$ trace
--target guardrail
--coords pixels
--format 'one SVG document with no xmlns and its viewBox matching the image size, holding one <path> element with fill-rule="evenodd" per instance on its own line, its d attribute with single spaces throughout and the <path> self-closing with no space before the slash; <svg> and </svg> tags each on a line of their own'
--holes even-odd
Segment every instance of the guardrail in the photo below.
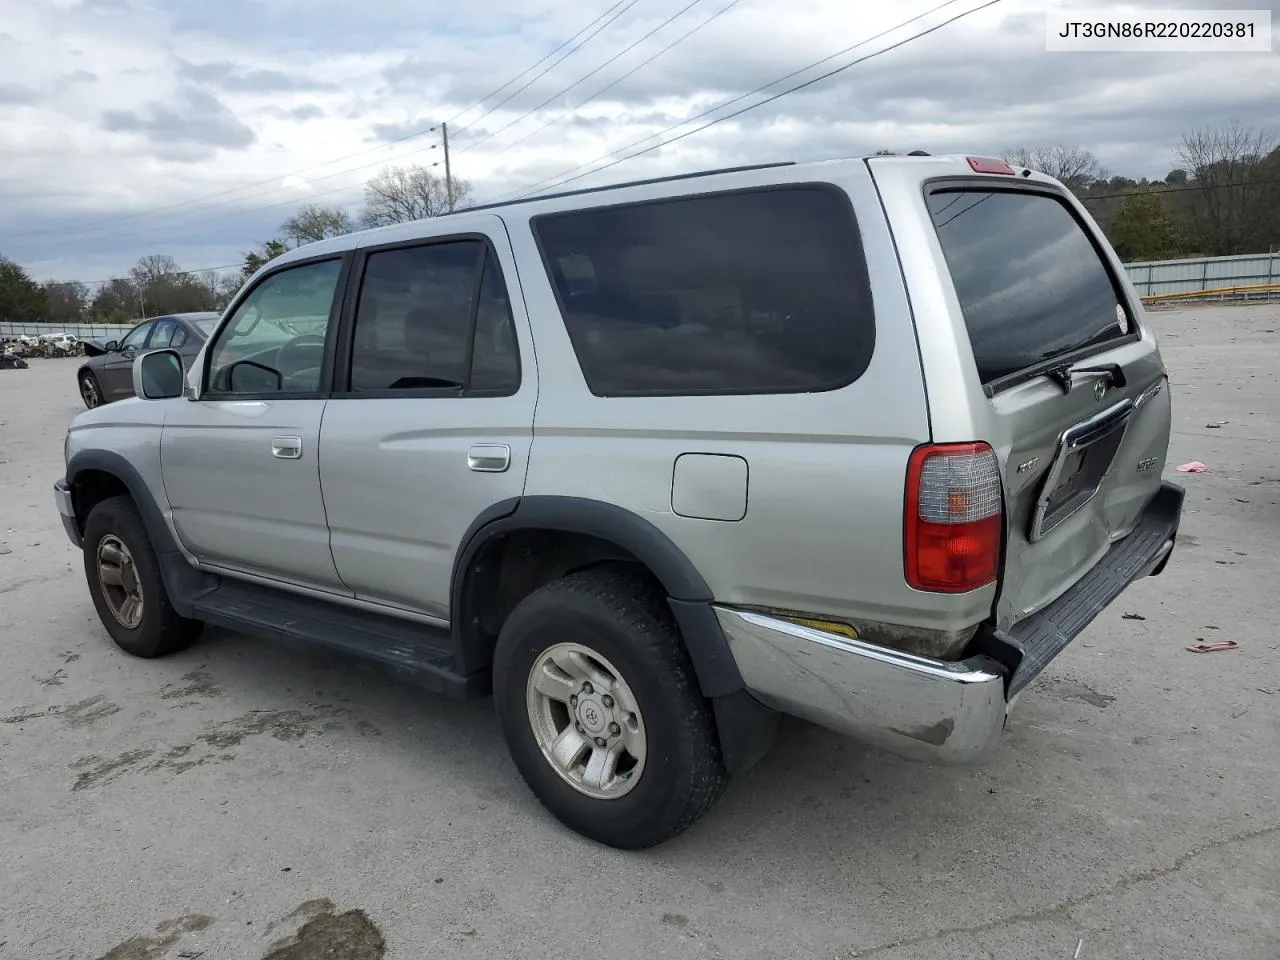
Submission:
<svg viewBox="0 0 1280 960">
<path fill-rule="evenodd" d="M 1280 297 L 1280 283 L 1227 287 L 1177 293 L 1149 295 L 1142 298 L 1145 304 L 1175 303 L 1190 301 L 1270 299 Z"/>
<path fill-rule="evenodd" d="M 1125 268 L 1130 280 L 1143 300 L 1151 303 L 1207 299 L 1220 300 L 1280 297 L 1280 253 L 1127 263 Z"/>
</svg>

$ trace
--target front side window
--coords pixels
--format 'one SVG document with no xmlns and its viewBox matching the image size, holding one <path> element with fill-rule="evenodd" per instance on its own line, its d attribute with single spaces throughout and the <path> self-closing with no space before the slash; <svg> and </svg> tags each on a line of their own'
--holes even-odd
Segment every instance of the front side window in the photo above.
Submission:
<svg viewBox="0 0 1280 960">
<path fill-rule="evenodd" d="M 209 350 L 209 387 L 212 392 L 228 394 L 304 394 L 319 391 L 326 337 L 341 268 L 340 260 L 326 260 L 288 268 L 268 276 L 242 301 Z"/>
<path fill-rule="evenodd" d="M 119 342 L 119 351 L 142 349 L 147 337 L 154 325 L 152 321 L 147 321 L 136 326 Z"/>
<path fill-rule="evenodd" d="M 591 391 L 600 396 L 693 395 L 808 392 L 836 389 L 855 381 L 870 364 L 875 334 L 869 282 L 855 220 L 848 199 L 835 190 L 813 185 L 694 197 L 541 216 L 533 224 L 582 371 Z"/>
<path fill-rule="evenodd" d="M 518 387 L 519 371 L 514 329 L 501 273 L 486 245 L 479 240 L 465 239 L 374 252 L 368 255 L 354 322 L 350 375 L 352 392 L 436 389 L 507 394 Z"/>
</svg>

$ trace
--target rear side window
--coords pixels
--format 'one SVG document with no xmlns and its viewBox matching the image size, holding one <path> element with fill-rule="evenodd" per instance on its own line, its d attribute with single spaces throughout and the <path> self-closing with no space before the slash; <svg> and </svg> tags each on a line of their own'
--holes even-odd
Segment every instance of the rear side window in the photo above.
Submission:
<svg viewBox="0 0 1280 960">
<path fill-rule="evenodd" d="M 835 389 L 853 382 L 868 368 L 874 345 L 874 324 L 868 278 L 853 213 L 846 196 L 833 189 L 807 186 L 704 196 L 541 216 L 533 224 L 576 355 L 590 389 L 599 396 L 654 396 L 805 392 Z"/>
<path fill-rule="evenodd" d="M 474 239 L 462 239 L 374 252 L 368 256 L 356 313 L 351 358 L 351 391 L 358 392 L 428 389 L 466 389 L 469 394 L 512 394 L 519 388 L 520 372 L 515 333 L 507 293 L 497 261 L 484 242 Z"/>
<path fill-rule="evenodd" d="M 1037 193 L 967 189 L 934 191 L 926 197 L 961 307 L 982 382 L 987 385 L 1064 354 L 1121 339 L 1134 330 L 1112 277 L 1082 225 L 1059 198 Z"/>
</svg>

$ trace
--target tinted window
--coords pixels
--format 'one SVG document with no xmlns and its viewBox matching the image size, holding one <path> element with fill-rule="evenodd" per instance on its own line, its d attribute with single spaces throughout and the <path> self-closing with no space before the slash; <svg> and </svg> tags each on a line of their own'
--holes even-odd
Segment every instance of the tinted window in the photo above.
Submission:
<svg viewBox="0 0 1280 960">
<path fill-rule="evenodd" d="M 868 278 L 851 209 L 843 195 L 821 188 L 801 187 L 707 196 L 546 216 L 536 219 L 535 228 L 579 362 L 592 392 L 605 396 L 725 394 L 817 391 L 836 388 L 855 380 L 868 366 L 875 341 Z"/>
<path fill-rule="evenodd" d="M 169 344 L 170 347 L 176 349 L 181 347 L 187 342 L 188 334 L 185 327 L 180 326 L 176 326 Z"/>
<path fill-rule="evenodd" d="M 518 385 L 519 371 L 514 330 L 502 277 L 485 244 L 477 240 L 459 240 L 377 252 L 368 256 L 355 318 L 351 366 L 351 390 L 368 391 L 440 388 L 468 388 L 473 391 L 513 392 Z"/>
<path fill-rule="evenodd" d="M 1121 302 L 1111 276 L 1085 231 L 1062 201 L 1042 194 L 967 190 L 933 192 L 927 200 L 958 296 L 982 381 L 987 384 L 1063 353 L 1120 338 L 1130 326 L 1118 324 L 1117 307 Z"/>
<path fill-rule="evenodd" d="M 309 393 L 319 389 L 325 339 L 342 263 L 336 259 L 287 268 L 268 276 L 239 304 L 229 323 L 223 327 L 210 350 L 209 382 L 212 390 L 232 394 L 285 393 Z"/>
</svg>

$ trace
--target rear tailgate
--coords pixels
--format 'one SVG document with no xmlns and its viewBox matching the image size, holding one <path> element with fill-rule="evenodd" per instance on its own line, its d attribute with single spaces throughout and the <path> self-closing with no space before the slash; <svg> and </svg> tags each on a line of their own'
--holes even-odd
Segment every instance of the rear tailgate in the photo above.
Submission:
<svg viewBox="0 0 1280 960">
<path fill-rule="evenodd" d="M 1163 362 L 1121 266 L 1094 222 L 1059 185 L 1042 177 L 978 176 L 959 164 L 950 174 L 921 176 L 917 192 L 935 268 L 934 291 L 923 291 L 925 299 L 945 300 L 958 363 L 942 381 L 946 395 L 928 378 L 932 415 L 962 392 L 954 409 L 933 417 L 936 441 L 961 438 L 937 435 L 939 428 L 991 443 L 1000 458 L 1005 492 L 1006 542 L 996 621 L 1003 630 L 1045 607 L 1087 574 L 1114 542 L 1129 533 L 1160 486 L 1170 432 L 1170 406 Z M 937 350 L 942 326 L 920 330 L 922 354 Z M 929 326 L 916 302 L 917 324 Z"/>
</svg>

